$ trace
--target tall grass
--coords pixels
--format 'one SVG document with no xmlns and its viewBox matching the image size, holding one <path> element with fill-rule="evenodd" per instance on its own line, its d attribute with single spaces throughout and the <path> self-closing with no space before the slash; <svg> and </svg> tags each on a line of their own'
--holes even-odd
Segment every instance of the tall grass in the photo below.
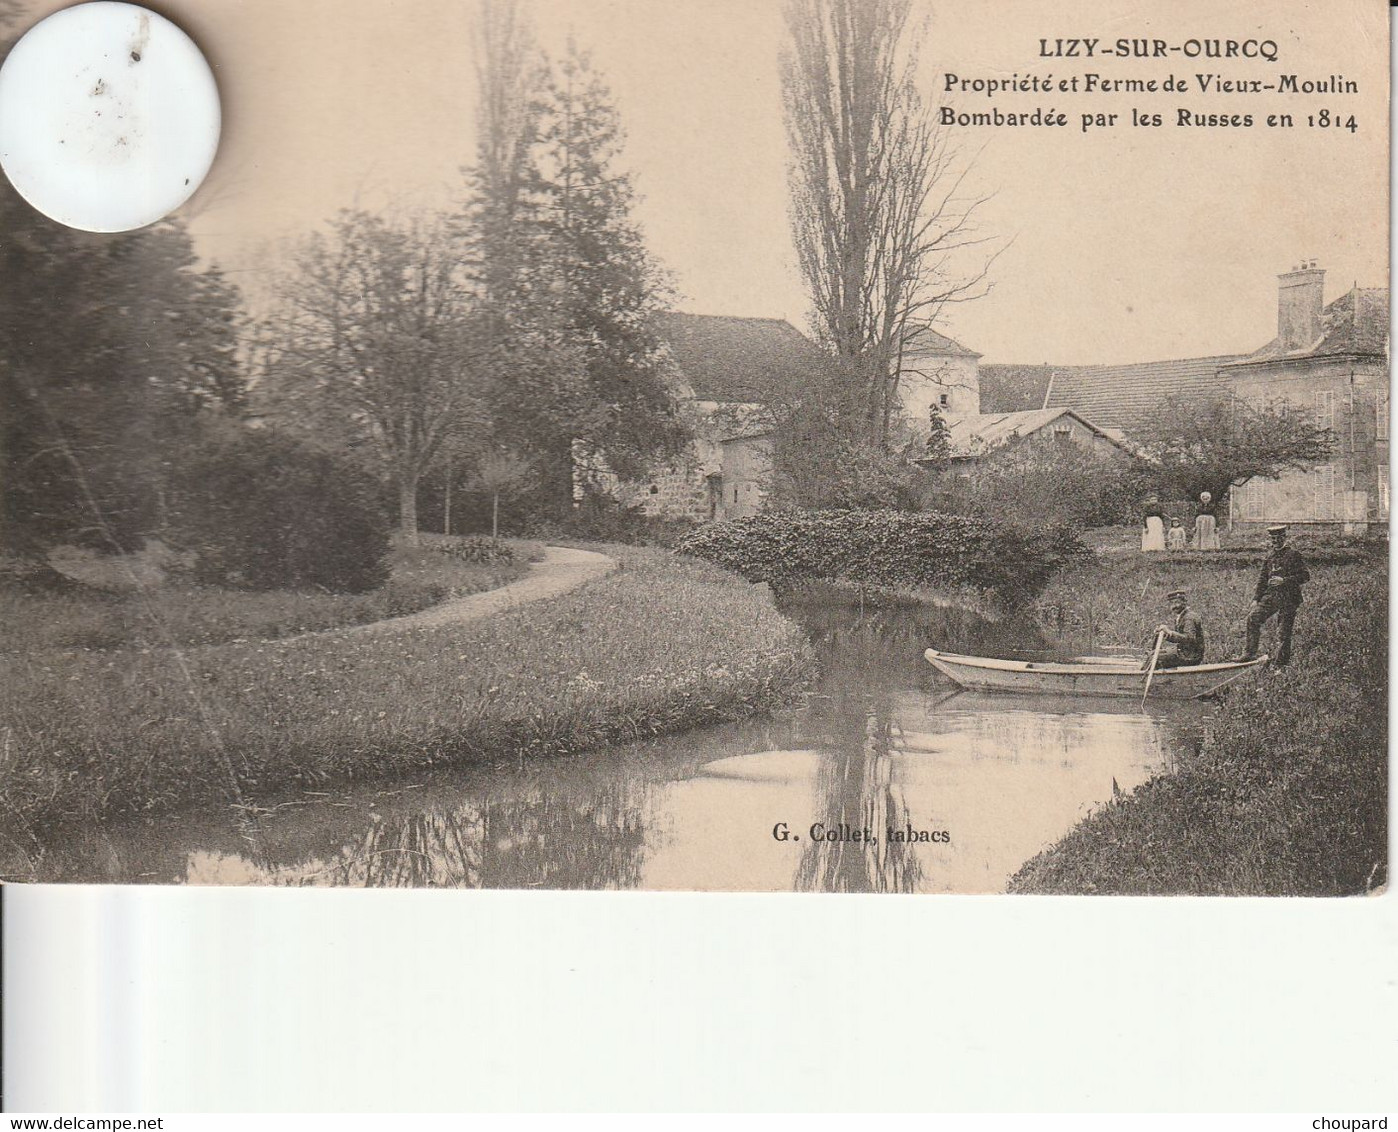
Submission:
<svg viewBox="0 0 1398 1132">
<path fill-rule="evenodd" d="M 0 692 L 0 824 L 16 838 L 44 839 L 62 824 L 187 804 L 244 803 L 277 789 L 388 775 L 442 763 L 570 752 L 608 741 L 656 734 L 746 713 L 783 695 L 804 678 L 811 654 L 799 630 L 776 612 L 765 593 L 715 568 L 648 550 L 613 548 L 623 568 L 568 595 L 463 625 L 171 650 L 142 649 L 118 653 L 30 653 L 17 658 Z"/>
<path fill-rule="evenodd" d="M 1230 691 L 1200 756 L 1173 775 L 1158 777 L 1087 819 L 1059 843 L 1026 864 L 1012 881 L 1011 891 L 1041 893 L 1328 895 L 1363 893 L 1384 885 L 1387 879 L 1387 580 L 1383 564 L 1315 567 L 1298 622 L 1294 664 Z M 1100 565 L 1061 580 L 1061 593 L 1100 593 L 1104 620 L 1115 632 L 1128 632 L 1135 624 L 1117 602 L 1147 578 L 1155 591 L 1169 583 L 1161 567 L 1129 569 L 1118 582 Z M 1239 600 L 1245 579 L 1230 571 L 1190 578 L 1203 606 Z"/>
<path fill-rule="evenodd" d="M 1172 619 L 1166 594 L 1175 589 L 1185 589 L 1192 609 L 1202 617 L 1206 631 L 1206 660 L 1215 661 L 1239 654 L 1244 644 L 1246 621 L 1262 559 L 1201 558 L 1169 559 L 1136 555 L 1088 560 L 1059 573 L 1048 584 L 1036 602 L 1037 617 L 1045 633 L 1081 653 L 1112 646 L 1140 646 L 1149 642 L 1157 625 Z M 1359 579 L 1384 572 L 1385 564 L 1378 558 L 1326 565 L 1322 556 L 1313 553 L 1310 559 L 1314 582 L 1304 588 L 1305 600 L 1297 620 L 1298 645 L 1308 639 L 1317 599 L 1356 584 Z"/>
<path fill-rule="evenodd" d="M 0 585 L 0 654 L 70 648 L 102 650 L 176 645 L 199 646 L 242 640 L 268 639 L 372 622 L 415 612 L 452 598 L 492 589 L 526 575 L 529 561 L 543 553 L 537 543 L 516 543 L 513 560 L 485 565 L 463 562 L 439 551 L 439 546 L 459 541 L 425 536 L 422 548 L 395 547 L 388 583 L 364 594 L 338 594 L 321 591 L 239 591 L 172 581 L 134 591 L 113 592 L 98 590 L 37 595 Z"/>
</svg>

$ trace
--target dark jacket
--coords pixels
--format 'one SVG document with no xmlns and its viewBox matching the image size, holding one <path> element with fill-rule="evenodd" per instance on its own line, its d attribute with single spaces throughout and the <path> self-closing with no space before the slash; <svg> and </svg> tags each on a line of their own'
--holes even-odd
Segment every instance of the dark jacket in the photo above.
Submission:
<svg viewBox="0 0 1398 1132">
<path fill-rule="evenodd" d="M 1298 552 L 1287 546 L 1270 552 L 1264 560 L 1253 599 L 1260 602 L 1265 596 L 1269 596 L 1283 607 L 1297 607 L 1303 601 L 1301 586 L 1309 580 L 1310 576 L 1303 559 Z M 1269 580 L 1274 576 L 1282 577 L 1283 581 L 1279 586 L 1269 586 Z"/>
<path fill-rule="evenodd" d="M 1177 615 L 1174 630 L 1166 632 L 1166 640 L 1176 647 L 1181 659 L 1189 664 L 1197 664 L 1202 662 L 1205 650 L 1204 630 L 1201 619 L 1187 607 Z"/>
</svg>

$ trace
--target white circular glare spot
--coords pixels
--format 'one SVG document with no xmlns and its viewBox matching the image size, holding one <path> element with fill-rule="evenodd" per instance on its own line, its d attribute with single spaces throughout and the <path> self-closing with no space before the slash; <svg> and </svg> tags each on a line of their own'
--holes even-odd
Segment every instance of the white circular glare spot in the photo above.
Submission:
<svg viewBox="0 0 1398 1132">
<path fill-rule="evenodd" d="M 0 69 L 0 167 L 20 194 L 39 211 L 69 227 L 98 232 L 125 232 L 156 222 L 190 198 L 211 167 L 220 132 L 220 104 L 212 71 L 194 42 L 166 18 L 136 5 L 105 0 L 65 9 L 36 24 L 16 44 Z"/>
</svg>

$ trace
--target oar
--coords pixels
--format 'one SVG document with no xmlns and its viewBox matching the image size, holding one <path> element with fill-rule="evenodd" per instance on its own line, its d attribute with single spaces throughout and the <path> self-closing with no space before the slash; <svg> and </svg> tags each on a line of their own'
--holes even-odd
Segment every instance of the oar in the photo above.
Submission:
<svg viewBox="0 0 1398 1132">
<path fill-rule="evenodd" d="M 1164 638 L 1163 630 L 1157 632 L 1153 651 L 1150 662 L 1141 703 L 1142 708 L 1144 708 L 1156 668 L 1160 651 Z"/>
</svg>

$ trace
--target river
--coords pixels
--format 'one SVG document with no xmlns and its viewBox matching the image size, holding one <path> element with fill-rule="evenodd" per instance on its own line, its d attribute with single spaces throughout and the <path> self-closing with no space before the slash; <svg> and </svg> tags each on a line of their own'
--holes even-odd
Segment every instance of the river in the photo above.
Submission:
<svg viewBox="0 0 1398 1132">
<path fill-rule="evenodd" d="M 1017 868 L 1101 806 L 1197 749 L 1211 717 L 1201 706 L 1114 700 L 960 694 L 920 656 L 927 647 L 1006 657 L 1049 648 L 1026 622 L 995 622 L 963 608 L 903 604 L 854 606 L 808 596 L 784 600 L 784 611 L 804 625 L 822 661 L 821 675 L 803 706 L 776 714 L 568 758 L 428 773 L 404 780 L 272 799 L 250 820 L 222 812 L 179 813 L 87 832 L 42 852 L 21 874 L 35 881 L 596 889 L 1000 893 Z"/>
</svg>

